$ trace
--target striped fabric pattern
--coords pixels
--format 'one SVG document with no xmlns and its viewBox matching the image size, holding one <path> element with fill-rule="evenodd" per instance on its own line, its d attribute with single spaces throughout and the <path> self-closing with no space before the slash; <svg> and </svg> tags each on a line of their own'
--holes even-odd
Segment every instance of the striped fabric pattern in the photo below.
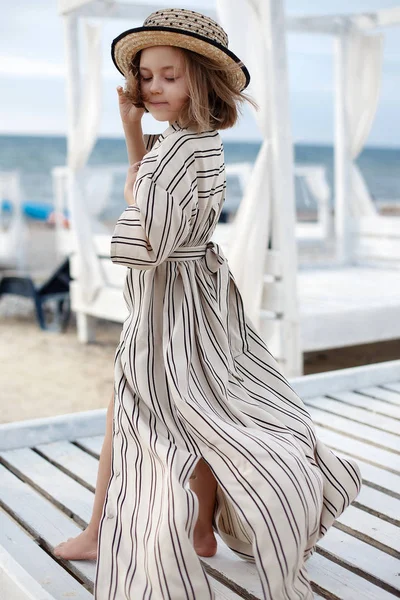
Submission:
<svg viewBox="0 0 400 600">
<path fill-rule="evenodd" d="M 187 484 L 199 458 L 204 457 L 218 481 L 217 502 L 214 517 L 215 528 L 227 545 L 243 559 L 255 561 L 266 600 L 308 600 L 313 597 L 305 563 L 318 541 L 359 492 L 362 480 L 356 463 L 338 457 L 318 439 L 308 411 L 281 372 L 279 366 L 245 314 L 240 295 L 221 249 L 210 241 L 224 201 L 226 187 L 223 146 L 217 131 L 199 133 L 172 123 L 162 135 L 147 137 L 148 151 L 140 167 L 134 188 L 135 206 L 128 206 L 116 224 L 111 246 L 112 261 L 128 267 L 124 295 L 129 311 L 115 356 L 115 368 L 112 471 L 100 527 L 95 589 L 95 600 L 209 600 L 214 597 L 209 580 L 191 544 L 198 511 L 198 500 Z"/>
</svg>

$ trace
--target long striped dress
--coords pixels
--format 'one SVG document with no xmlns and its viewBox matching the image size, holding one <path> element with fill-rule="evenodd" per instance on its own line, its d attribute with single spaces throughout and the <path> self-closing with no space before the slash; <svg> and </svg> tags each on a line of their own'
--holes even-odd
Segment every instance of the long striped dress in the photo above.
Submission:
<svg viewBox="0 0 400 600">
<path fill-rule="evenodd" d="M 221 250 L 210 240 L 223 205 L 226 187 L 223 147 L 218 131 L 197 133 L 174 122 L 160 137 L 149 139 L 149 151 L 141 163 L 134 189 L 136 205 L 127 207 L 119 219 L 112 238 L 111 255 L 113 262 L 128 267 L 124 295 L 129 311 L 115 356 L 115 370 L 112 469 L 100 528 L 95 590 L 95 600 L 208 600 L 214 597 L 206 574 L 191 544 L 198 511 L 198 500 L 187 484 L 200 456 L 206 460 L 218 483 L 214 527 L 228 546 L 241 557 L 256 563 L 265 600 L 307 600 L 313 597 L 305 563 L 321 537 L 360 491 L 361 479 L 357 464 L 338 457 L 317 439 L 310 415 L 245 315 L 239 293 Z"/>
</svg>

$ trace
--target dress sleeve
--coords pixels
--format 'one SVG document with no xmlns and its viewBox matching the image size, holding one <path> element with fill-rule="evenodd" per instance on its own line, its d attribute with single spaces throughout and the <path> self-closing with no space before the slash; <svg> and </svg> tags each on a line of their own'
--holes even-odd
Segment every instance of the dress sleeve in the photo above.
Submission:
<svg viewBox="0 0 400 600">
<path fill-rule="evenodd" d="M 197 205 L 197 179 L 194 152 L 190 142 L 179 136 L 170 135 L 162 142 L 157 151 L 151 152 L 145 156 L 139 169 L 133 191 L 136 204 L 126 208 L 117 222 L 111 242 L 111 259 L 115 263 L 138 269 L 149 269 L 158 266 L 178 247 L 183 244 L 190 230 L 190 222 Z"/>
</svg>

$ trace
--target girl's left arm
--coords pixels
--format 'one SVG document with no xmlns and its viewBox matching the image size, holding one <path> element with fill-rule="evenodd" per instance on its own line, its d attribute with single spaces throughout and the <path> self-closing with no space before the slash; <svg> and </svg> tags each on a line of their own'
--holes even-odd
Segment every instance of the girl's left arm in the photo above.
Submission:
<svg viewBox="0 0 400 600">
<path fill-rule="evenodd" d="M 135 204 L 127 207 L 116 224 L 111 243 L 111 259 L 115 263 L 138 269 L 150 269 L 160 264 L 178 247 L 183 243 L 189 232 L 192 215 L 197 206 L 197 177 L 193 147 L 191 141 L 178 135 L 170 135 L 162 143 L 155 156 L 151 154 L 146 155 L 139 170 L 134 188 Z"/>
</svg>

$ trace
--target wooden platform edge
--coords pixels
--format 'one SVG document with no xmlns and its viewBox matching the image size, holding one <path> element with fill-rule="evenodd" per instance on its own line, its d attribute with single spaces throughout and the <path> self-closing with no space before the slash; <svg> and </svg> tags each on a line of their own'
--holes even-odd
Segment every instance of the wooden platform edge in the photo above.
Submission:
<svg viewBox="0 0 400 600">
<path fill-rule="evenodd" d="M 106 409 L 104 408 L 43 418 L 6 423 L 0 425 L 0 451 L 21 448 L 31 447 L 42 444 L 63 440 L 73 440 L 80 437 L 86 437 L 104 435 L 106 422 Z"/>
<path fill-rule="evenodd" d="M 36 446 L 42 444 L 63 440 L 73 440 L 80 437 L 88 437 L 101 435 L 105 434 L 106 409 L 98 409 L 76 413 L 72 413 L 50 417 L 0 424 L 0 451 Z M 315 374 L 289 379 L 289 382 L 299 396 L 303 399 L 336 392 L 346 391 L 400 381 L 400 360 L 384 362 Z"/>
<path fill-rule="evenodd" d="M 379 385 L 393 382 L 400 381 L 400 360 L 393 360 L 354 367 L 308 375 L 289 379 L 290 383 L 296 392 L 302 399 L 343 391 L 351 391 L 356 389 Z"/>
<path fill-rule="evenodd" d="M 3 598 L 9 600 L 54 600 L 54 597 L 47 592 L 20 564 L 0 545 L 0 587 Z"/>
</svg>

